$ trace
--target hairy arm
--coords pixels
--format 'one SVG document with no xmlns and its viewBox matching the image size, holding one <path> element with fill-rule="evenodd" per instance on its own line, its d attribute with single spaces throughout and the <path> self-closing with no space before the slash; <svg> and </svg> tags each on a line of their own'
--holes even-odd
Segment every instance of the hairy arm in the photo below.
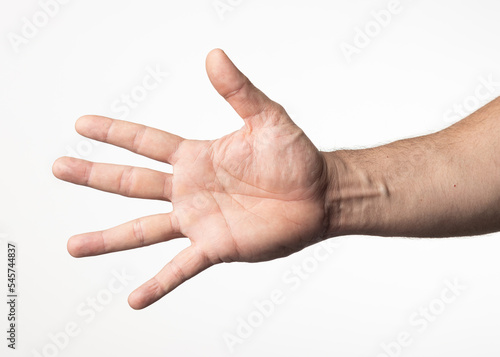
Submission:
<svg viewBox="0 0 500 357">
<path fill-rule="evenodd" d="M 444 130 L 430 135 L 397 141 L 387 145 L 363 150 L 337 151 L 323 154 L 327 162 L 330 177 L 326 203 L 330 223 L 327 236 L 359 234 L 389 236 L 440 237 L 484 234 L 500 230 L 500 99 L 496 99 L 467 118 Z"/>
</svg>

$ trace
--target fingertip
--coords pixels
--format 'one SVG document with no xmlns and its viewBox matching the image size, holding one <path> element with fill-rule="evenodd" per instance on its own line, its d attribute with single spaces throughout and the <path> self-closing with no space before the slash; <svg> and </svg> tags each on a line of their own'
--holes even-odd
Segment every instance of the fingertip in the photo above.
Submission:
<svg viewBox="0 0 500 357">
<path fill-rule="evenodd" d="M 93 139 L 101 141 L 105 139 L 107 135 L 107 131 L 111 125 L 113 121 L 112 119 L 103 116 L 93 115 L 85 115 L 77 119 L 75 123 L 75 130 L 81 135 Z"/>
<path fill-rule="evenodd" d="M 52 172 L 55 177 L 59 178 L 63 165 L 62 163 L 63 157 L 59 157 L 61 158 L 56 159 L 53 164 L 52 167 Z"/>
<path fill-rule="evenodd" d="M 73 257 L 78 258 L 82 256 L 83 255 L 79 254 L 80 249 L 79 249 L 81 246 L 75 236 L 74 236 L 70 238 L 67 243 L 67 250 L 69 254 Z"/>
<path fill-rule="evenodd" d="M 52 166 L 52 172 L 55 177 L 59 179 L 63 179 L 68 176 L 67 175 L 68 171 L 69 172 L 70 168 L 68 165 L 71 161 L 72 158 L 64 156 L 59 158 L 55 160 Z"/>
<path fill-rule="evenodd" d="M 90 233 L 81 234 L 73 236 L 68 240 L 67 245 L 67 249 L 70 255 L 76 258 L 94 256 L 107 253 L 107 252 L 103 243 L 102 232 L 92 232 Z"/>
<path fill-rule="evenodd" d="M 157 279 L 153 278 L 142 285 L 135 290 L 129 295 L 128 302 L 131 307 L 136 310 L 140 310 L 145 308 L 156 302 L 165 295 L 165 293 L 159 284 Z"/>
<path fill-rule="evenodd" d="M 225 52 L 221 48 L 216 48 L 209 52 L 207 56 L 206 63 L 206 68 L 209 78 L 212 82 L 216 81 L 220 78 L 221 80 L 228 79 L 234 80 L 237 79 L 241 79 L 242 75 L 239 70 L 233 62 Z"/>
<path fill-rule="evenodd" d="M 207 74 L 211 83 L 218 93 L 225 98 L 232 93 L 240 89 L 248 80 L 245 76 L 236 66 L 222 49 L 214 49 L 207 55 L 206 66 Z"/>
<path fill-rule="evenodd" d="M 144 308 L 139 302 L 136 297 L 137 293 L 136 295 L 135 291 L 131 293 L 128 298 L 128 303 L 131 308 L 135 310 L 140 310 Z"/>
<path fill-rule="evenodd" d="M 128 302 L 131 308 L 135 310 L 141 310 L 150 305 L 157 300 L 153 299 L 151 294 L 148 288 L 148 283 L 145 283 L 130 294 L 128 298 Z"/>
<path fill-rule="evenodd" d="M 209 68 L 212 63 L 214 63 L 214 61 L 220 58 L 222 57 L 220 56 L 226 57 L 228 57 L 227 56 L 223 50 L 219 48 L 214 48 L 207 54 L 206 61 L 207 69 Z"/>
<path fill-rule="evenodd" d="M 206 71 L 209 78 L 213 84 L 216 79 L 220 70 L 221 57 L 224 53 L 221 49 L 217 48 L 212 50 L 208 53 L 208 54 L 206 58 Z"/>
<path fill-rule="evenodd" d="M 75 123 L 75 129 L 80 135 L 87 136 L 91 135 L 92 131 L 92 128 L 96 127 L 100 119 L 104 118 L 104 117 L 93 115 L 84 115 L 77 119 Z"/>
<path fill-rule="evenodd" d="M 71 157 L 60 157 L 54 162 L 52 167 L 52 171 L 55 177 L 61 180 L 81 184 L 81 179 L 85 171 L 84 165 L 81 164 L 86 162 L 83 160 Z"/>
<path fill-rule="evenodd" d="M 89 115 L 85 115 L 78 118 L 75 123 L 75 130 L 79 133 L 81 133 L 83 129 L 84 129 L 89 118 Z"/>
</svg>

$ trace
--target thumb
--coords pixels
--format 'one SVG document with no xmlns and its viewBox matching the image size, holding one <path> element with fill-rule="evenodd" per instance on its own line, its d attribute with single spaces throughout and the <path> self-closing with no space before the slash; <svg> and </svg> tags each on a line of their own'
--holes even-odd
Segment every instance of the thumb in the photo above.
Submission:
<svg viewBox="0 0 500 357">
<path fill-rule="evenodd" d="M 208 55 L 206 61 L 206 68 L 208 76 L 212 84 L 217 91 L 234 109 L 247 125 L 253 125 L 262 123 L 262 116 L 258 116 L 267 110 L 279 108 L 284 111 L 279 105 L 271 100 L 262 92 L 253 85 L 248 79 L 233 63 L 221 49 L 214 49 Z"/>
</svg>

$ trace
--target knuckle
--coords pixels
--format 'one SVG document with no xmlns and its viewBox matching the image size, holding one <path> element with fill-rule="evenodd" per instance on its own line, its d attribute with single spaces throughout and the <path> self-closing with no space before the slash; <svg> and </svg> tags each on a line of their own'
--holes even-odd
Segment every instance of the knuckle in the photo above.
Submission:
<svg viewBox="0 0 500 357">
<path fill-rule="evenodd" d="M 164 180 L 162 196 L 163 196 L 163 199 L 168 200 L 170 201 L 172 198 L 172 180 L 170 176 L 166 175 Z"/>
<path fill-rule="evenodd" d="M 148 129 L 149 128 L 145 126 L 137 130 L 133 139 L 132 147 L 134 152 L 140 152 L 142 145 L 143 139 Z"/>
<path fill-rule="evenodd" d="M 144 231 L 141 219 L 137 219 L 133 224 L 133 231 L 134 237 L 137 241 L 140 247 L 143 247 L 145 244 L 145 238 Z"/>
<path fill-rule="evenodd" d="M 171 261 L 169 265 L 170 265 L 170 269 L 173 276 L 176 281 L 181 282 L 185 281 L 186 279 L 186 275 L 181 267 L 175 261 Z"/>
<path fill-rule="evenodd" d="M 132 194 L 135 174 L 136 171 L 134 167 L 128 167 L 123 170 L 120 178 L 118 191 L 122 194 L 126 196 L 130 196 Z"/>
</svg>

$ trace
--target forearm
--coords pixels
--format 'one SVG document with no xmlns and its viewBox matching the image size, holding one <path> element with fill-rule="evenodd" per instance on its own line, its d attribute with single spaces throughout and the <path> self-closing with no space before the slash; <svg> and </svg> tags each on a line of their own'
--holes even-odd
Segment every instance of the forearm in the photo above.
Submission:
<svg viewBox="0 0 500 357">
<path fill-rule="evenodd" d="M 500 100 L 497 99 L 469 117 L 449 128 L 435 134 L 399 141 L 372 149 L 333 152 L 324 154 L 329 167 L 329 187 L 327 197 L 327 210 L 330 222 L 327 236 L 358 234 L 392 236 L 437 237 L 481 234 L 500 230 Z"/>
</svg>

